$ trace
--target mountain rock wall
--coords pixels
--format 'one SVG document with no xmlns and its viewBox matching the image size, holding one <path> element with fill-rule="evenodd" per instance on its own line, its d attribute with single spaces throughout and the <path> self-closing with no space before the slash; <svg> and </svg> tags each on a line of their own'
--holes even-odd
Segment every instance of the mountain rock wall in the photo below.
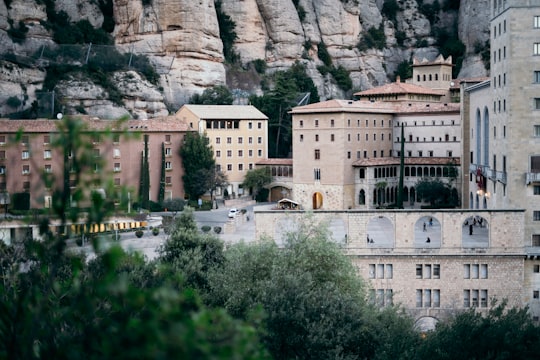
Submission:
<svg viewBox="0 0 540 360">
<path fill-rule="evenodd" d="M 399 8 L 394 21 L 390 21 L 382 12 L 384 0 L 298 0 L 298 9 L 292 0 L 221 0 L 221 10 L 234 21 L 237 37 L 234 43 L 234 51 L 239 55 L 240 63 L 235 69 L 249 69 L 249 63 L 255 60 L 265 60 L 268 72 L 286 69 L 297 60 L 304 63 L 310 76 L 318 88 L 321 99 L 346 97 L 350 95 L 339 88 L 331 76 L 321 74 L 316 68 L 324 63 L 318 57 L 318 48 L 324 44 L 331 58 L 333 66 L 341 66 L 349 71 L 354 90 L 366 89 L 391 81 L 399 63 L 410 60 L 412 56 L 434 58 L 439 52 L 432 34 L 431 23 L 419 10 L 417 0 L 398 0 Z M 211 86 L 227 84 L 249 93 L 261 93 L 260 83 L 238 80 L 225 62 L 214 0 L 150 0 L 111 0 L 114 28 L 112 34 L 115 45 L 120 51 L 147 55 L 160 75 L 160 83 L 151 90 L 152 85 L 137 76 L 114 75 L 131 81 L 119 81 L 119 88 L 124 98 L 125 111 L 138 118 L 158 116 L 169 110 L 173 111 L 189 100 L 190 96 Z M 44 4 L 29 0 L 11 0 L 8 8 L 4 2 L 0 2 L 0 29 L 1 53 L 29 54 L 54 44 L 53 35 L 47 25 L 47 12 Z M 467 52 L 460 76 L 485 76 L 487 72 L 475 50 L 489 39 L 489 0 L 461 0 L 459 11 L 441 11 L 438 16 L 439 23 L 445 26 L 457 26 L 460 39 L 466 46 Z M 45 77 L 47 67 L 37 68 L 15 63 L 5 66 L 17 68 L 15 77 L 7 71 L 0 71 L 0 89 L 7 91 L 0 95 L 0 114 L 14 110 L 5 106 L 6 97 L 21 93 L 27 106 L 35 96 L 34 91 L 39 90 L 39 76 Z M 105 92 L 93 103 L 89 92 L 71 91 L 65 88 L 76 83 L 78 89 L 85 80 L 79 78 L 57 84 L 65 102 L 72 110 L 76 104 L 90 113 L 98 112 L 101 116 L 115 106 L 107 102 Z M 105 16 L 96 1 L 74 0 L 55 0 L 54 5 L 56 12 L 65 11 L 73 22 L 85 20 L 97 28 L 103 25 Z M 360 49 L 356 46 L 364 37 L 368 29 L 382 27 L 386 38 L 386 45 L 381 49 Z M 23 41 L 16 41 L 10 31 L 17 27 L 24 23 L 28 30 Z M 133 82 L 140 82 L 145 91 L 133 92 Z M 405 34 L 405 40 L 398 44 L 397 33 Z M 123 111 L 110 111 L 115 116 Z M 106 111 L 97 111 L 100 106 Z"/>
</svg>

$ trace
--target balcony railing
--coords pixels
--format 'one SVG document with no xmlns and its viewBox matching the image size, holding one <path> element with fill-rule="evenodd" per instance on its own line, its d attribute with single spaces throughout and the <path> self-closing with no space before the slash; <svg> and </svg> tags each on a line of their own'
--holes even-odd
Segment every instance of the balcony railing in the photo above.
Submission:
<svg viewBox="0 0 540 360">
<path fill-rule="evenodd" d="M 496 180 L 506 185 L 507 183 L 507 176 L 506 172 L 501 171 L 497 171 L 496 174 Z"/>
<path fill-rule="evenodd" d="M 540 182 L 540 173 L 527 173 L 526 176 L 526 184 L 528 185 L 533 182 Z"/>
</svg>

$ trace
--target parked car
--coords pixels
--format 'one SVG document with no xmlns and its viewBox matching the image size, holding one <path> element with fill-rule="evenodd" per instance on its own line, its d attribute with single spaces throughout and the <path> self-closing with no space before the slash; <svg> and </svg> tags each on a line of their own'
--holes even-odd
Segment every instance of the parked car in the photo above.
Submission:
<svg viewBox="0 0 540 360">
<path fill-rule="evenodd" d="M 228 217 L 231 218 L 235 218 L 238 212 L 239 211 L 235 208 L 231 208 L 228 213 Z"/>
</svg>

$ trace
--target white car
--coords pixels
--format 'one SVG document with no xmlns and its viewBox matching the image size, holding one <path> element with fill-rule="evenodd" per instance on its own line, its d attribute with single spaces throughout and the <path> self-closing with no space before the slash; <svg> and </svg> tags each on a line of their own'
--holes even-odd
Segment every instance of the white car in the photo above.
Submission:
<svg viewBox="0 0 540 360">
<path fill-rule="evenodd" d="M 231 218 L 235 218 L 238 212 L 239 211 L 235 208 L 231 208 L 228 213 L 228 217 Z"/>
</svg>

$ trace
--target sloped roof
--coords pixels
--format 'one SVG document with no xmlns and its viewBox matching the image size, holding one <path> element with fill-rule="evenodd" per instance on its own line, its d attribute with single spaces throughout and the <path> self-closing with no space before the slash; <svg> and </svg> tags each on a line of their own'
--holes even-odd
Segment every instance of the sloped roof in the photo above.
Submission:
<svg viewBox="0 0 540 360">
<path fill-rule="evenodd" d="M 449 163 L 456 165 L 460 165 L 460 159 L 456 157 L 404 157 L 404 165 L 445 165 Z M 400 157 L 384 157 L 382 158 L 359 159 L 352 163 L 353 166 L 364 166 L 368 167 L 373 166 L 400 165 Z"/>
<path fill-rule="evenodd" d="M 118 122 L 113 120 L 105 120 L 88 116 L 75 116 L 72 118 L 83 120 L 89 130 L 105 130 L 107 129 L 125 131 L 151 131 L 155 132 L 188 131 L 195 131 L 189 125 L 172 116 L 161 117 L 144 120 L 130 120 Z M 61 120 L 44 119 L 26 120 L 22 120 L 0 119 L 0 128 L 3 133 L 15 133 L 21 130 L 30 133 L 48 133 L 57 131 L 57 127 Z M 118 124 L 122 126 L 118 129 L 114 129 Z"/>
<path fill-rule="evenodd" d="M 255 107 L 251 105 L 207 105 L 185 104 L 178 110 L 177 115 L 182 111 L 187 110 L 194 114 L 197 118 L 207 120 L 213 119 L 220 120 L 218 119 L 226 120 L 237 119 L 266 120 L 269 118 Z"/>
<path fill-rule="evenodd" d="M 363 97 L 379 95 L 400 95 L 411 94 L 426 95 L 441 96 L 445 95 L 445 92 L 441 91 L 434 90 L 430 88 L 425 87 L 408 83 L 403 83 L 398 79 L 397 81 L 389 84 L 387 84 L 367 90 L 355 93 L 353 94 L 356 96 Z"/>
<path fill-rule="evenodd" d="M 279 165 L 288 166 L 286 165 L 292 166 L 293 164 L 293 159 L 291 158 L 271 158 L 267 159 L 261 159 L 254 164 L 259 165 Z"/>
</svg>

